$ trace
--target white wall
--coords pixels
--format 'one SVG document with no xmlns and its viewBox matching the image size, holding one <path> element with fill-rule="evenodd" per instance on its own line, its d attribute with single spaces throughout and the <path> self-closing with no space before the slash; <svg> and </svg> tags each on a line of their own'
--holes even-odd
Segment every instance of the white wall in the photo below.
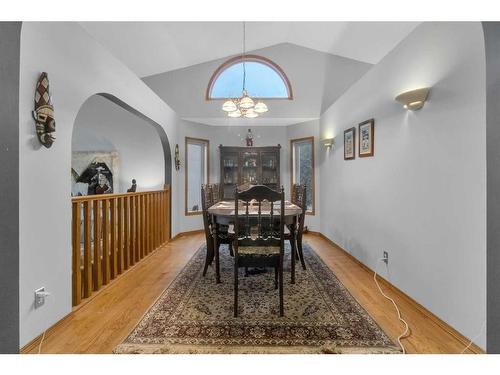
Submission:
<svg viewBox="0 0 500 375">
<path fill-rule="evenodd" d="M 71 206 L 70 202 L 71 185 L 69 176 L 71 159 L 71 141 L 74 122 L 80 107 L 91 95 L 104 92 L 115 96 L 162 126 L 165 130 L 173 150 L 177 137 L 178 119 L 174 112 L 125 66 L 94 40 L 77 23 L 24 23 L 22 27 L 19 106 L 20 120 L 19 140 L 20 168 L 20 327 L 22 346 L 66 315 L 71 311 Z M 36 138 L 34 122 L 31 115 L 36 81 L 42 71 L 48 72 L 55 108 L 55 116 L 57 125 L 56 140 L 51 149 L 42 148 Z M 43 286 L 52 294 L 45 306 L 35 311 L 33 304 L 34 289 Z M 178 231 L 178 219 L 173 215 L 173 235 Z M 172 187 L 174 192 L 178 189 L 175 172 L 173 175 Z M 173 200 L 173 213 L 177 210 L 178 202 Z"/>
<path fill-rule="evenodd" d="M 287 140 L 288 148 L 290 148 L 290 140 L 313 136 L 314 136 L 315 179 L 315 215 L 306 215 L 305 224 L 309 230 L 320 232 L 320 217 L 321 213 L 320 194 L 320 179 L 319 156 L 322 151 L 323 146 L 321 145 L 320 138 L 320 120 L 315 120 L 307 122 L 287 126 Z M 287 165 L 288 179 L 291 179 L 290 172 L 291 168 L 290 163 L 290 154 L 287 157 Z"/>
<path fill-rule="evenodd" d="M 75 121 L 72 140 L 72 151 L 118 151 L 119 159 L 119 178 L 116 193 L 125 192 L 131 185 L 131 179 L 137 179 L 137 191 L 159 190 L 163 188 L 165 173 L 165 163 L 162 145 L 156 129 L 150 124 L 105 98 L 95 95 L 86 101 L 79 112 Z"/>
<path fill-rule="evenodd" d="M 321 188 L 322 214 L 321 231 L 373 270 L 384 250 L 389 251 L 389 268 L 381 271 L 392 283 L 466 336 L 473 337 L 478 333 L 486 316 L 485 279 L 486 232 L 485 65 L 483 34 L 480 23 L 425 23 L 418 27 L 378 64 L 374 67 L 325 112 L 321 119 L 321 137 L 337 136 L 337 146 L 331 153 L 321 150 Z M 373 117 L 375 121 L 375 157 L 343 161 L 343 130 Z M 413 112 L 405 110 L 392 99 L 402 91 L 425 86 L 433 87 L 429 99 L 422 110 Z M 476 342 L 485 348 L 485 333 Z"/>
<path fill-rule="evenodd" d="M 174 171 L 181 183 L 182 188 L 178 190 L 177 199 L 180 203 L 177 211 L 179 219 L 179 227 L 181 232 L 203 229 L 202 215 L 186 216 L 184 211 L 185 151 L 185 137 L 192 137 L 205 139 L 209 139 L 210 155 L 210 183 L 216 183 L 220 182 L 220 160 L 219 145 L 230 146 L 245 146 L 245 138 L 248 128 L 235 126 L 231 127 L 213 126 L 186 121 L 182 121 L 179 127 L 179 148 L 181 163 L 181 169 L 178 171 Z M 288 194 L 289 188 L 288 159 L 288 145 L 286 127 L 282 126 L 273 127 L 259 126 L 250 126 L 254 137 L 254 146 L 275 146 L 281 143 L 280 163 L 281 172 L 280 175 L 281 183 L 285 188 L 286 194 Z"/>
</svg>

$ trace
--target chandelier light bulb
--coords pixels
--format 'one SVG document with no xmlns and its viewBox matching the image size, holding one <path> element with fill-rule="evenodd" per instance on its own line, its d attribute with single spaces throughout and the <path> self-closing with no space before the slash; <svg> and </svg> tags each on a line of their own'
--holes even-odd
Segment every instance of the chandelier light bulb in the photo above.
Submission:
<svg viewBox="0 0 500 375">
<path fill-rule="evenodd" d="M 268 108 L 266 104 L 260 101 L 255 105 L 254 110 L 254 111 L 260 114 L 260 113 L 264 113 L 268 111 Z"/>
<path fill-rule="evenodd" d="M 254 107 L 254 102 L 250 97 L 246 96 L 244 96 L 240 101 L 240 107 L 245 109 L 249 109 Z"/>
<path fill-rule="evenodd" d="M 240 110 L 238 109 L 234 110 L 236 111 L 228 112 L 228 116 L 232 118 L 237 118 L 242 116 L 242 114 Z"/>
<path fill-rule="evenodd" d="M 253 109 L 249 109 L 245 112 L 244 117 L 247 118 L 255 118 L 259 116 L 258 113 L 256 113 Z"/>
<path fill-rule="evenodd" d="M 222 107 L 222 110 L 226 112 L 232 112 L 237 110 L 238 109 L 235 103 L 231 100 L 227 100 L 226 103 L 225 101 Z"/>
</svg>

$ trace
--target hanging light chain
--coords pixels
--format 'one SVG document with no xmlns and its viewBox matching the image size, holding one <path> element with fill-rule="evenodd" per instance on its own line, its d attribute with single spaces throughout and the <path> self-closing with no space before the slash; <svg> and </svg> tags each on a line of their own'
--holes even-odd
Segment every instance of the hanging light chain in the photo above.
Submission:
<svg viewBox="0 0 500 375">
<path fill-rule="evenodd" d="M 257 117 L 261 114 L 268 111 L 267 107 L 261 100 L 255 104 L 246 91 L 246 22 L 243 20 L 243 44 L 242 59 L 243 67 L 242 94 L 241 98 L 235 98 L 227 100 L 222 107 L 223 111 L 227 112 L 228 116 L 235 118 L 240 117 L 253 118 Z"/>
<path fill-rule="evenodd" d="M 242 57 L 243 65 L 243 91 L 245 90 L 246 78 L 246 66 L 245 62 L 246 48 L 246 24 L 244 20 L 243 22 L 243 53 Z"/>
</svg>

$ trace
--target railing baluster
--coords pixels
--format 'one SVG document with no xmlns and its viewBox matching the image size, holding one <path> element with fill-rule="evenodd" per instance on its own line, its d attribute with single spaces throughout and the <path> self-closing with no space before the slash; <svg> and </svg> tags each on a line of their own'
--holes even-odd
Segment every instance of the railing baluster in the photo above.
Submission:
<svg viewBox="0 0 500 375">
<path fill-rule="evenodd" d="M 127 195 L 124 199 L 124 270 L 128 269 L 130 265 L 130 209 L 130 201 Z"/>
<path fill-rule="evenodd" d="M 137 195 L 133 198 L 135 198 L 135 202 L 136 220 L 135 219 L 136 225 L 136 239 L 135 258 L 135 262 L 138 262 L 140 259 L 140 252 L 141 242 L 140 227 L 141 229 L 140 222 L 140 203 L 139 196 Z"/>
<path fill-rule="evenodd" d="M 162 222 L 163 226 L 162 230 L 163 236 L 163 241 L 162 245 L 164 245 L 167 240 L 167 193 L 166 191 L 162 191 L 161 195 L 163 198 L 163 202 L 162 209 L 163 207 L 162 218 Z"/>
<path fill-rule="evenodd" d="M 167 236 L 166 240 L 170 242 L 171 236 L 171 192 L 170 187 L 167 187 L 165 194 L 166 194 L 166 198 L 167 202 L 166 207 L 167 205 L 166 216 L 166 226 Z"/>
<path fill-rule="evenodd" d="M 100 200 L 94 200 L 93 205 L 93 217 L 94 221 L 93 240 L 93 259 L 92 268 L 93 286 L 95 292 L 100 289 L 102 285 L 101 262 L 101 219 L 100 204 Z"/>
<path fill-rule="evenodd" d="M 102 247 L 103 255 L 102 265 L 103 271 L 103 285 L 108 284 L 111 278 L 110 277 L 110 238 L 112 226 L 110 226 L 109 219 L 109 200 L 105 199 L 102 203 L 102 214 L 103 236 L 103 249 Z"/>
<path fill-rule="evenodd" d="M 72 283 L 72 291 L 73 289 L 72 302 L 73 306 L 77 305 L 81 302 L 82 294 L 82 285 L 81 262 L 81 236 L 80 229 L 81 221 L 80 202 L 72 202 L 72 242 L 73 250 Z"/>
<path fill-rule="evenodd" d="M 118 197 L 117 200 L 117 214 L 118 218 L 117 223 L 117 263 L 118 273 L 121 274 L 124 270 L 124 246 L 123 235 L 124 237 L 123 218 L 124 212 L 123 203 L 124 197 Z"/>
<path fill-rule="evenodd" d="M 141 234 L 142 238 L 141 255 L 141 259 L 145 257 L 146 255 L 146 242 L 147 244 L 146 237 L 146 223 L 145 210 L 145 206 L 146 196 L 144 195 L 140 195 L 141 203 Z"/>
<path fill-rule="evenodd" d="M 156 193 L 153 193 L 151 197 L 152 201 L 151 215 L 152 217 L 152 233 L 153 249 L 157 249 L 157 240 L 158 242 L 157 235 L 157 225 L 156 210 L 157 202 Z"/>
<path fill-rule="evenodd" d="M 92 201 L 85 201 L 84 204 L 84 266 L 83 270 L 84 288 L 84 297 L 86 298 L 90 296 L 92 291 L 92 268 L 91 245 L 91 207 Z"/>
<path fill-rule="evenodd" d="M 131 196 L 129 201 L 130 219 L 130 241 L 129 239 L 130 245 L 130 255 L 129 259 L 130 263 L 129 263 L 132 267 L 135 263 L 136 240 L 136 219 L 135 200 L 135 196 Z"/>
<path fill-rule="evenodd" d="M 120 273 L 117 264 L 117 252 L 116 229 L 116 201 L 113 197 L 110 201 L 110 221 L 111 225 L 110 236 L 110 242 L 111 240 L 110 248 L 111 278 L 113 279 L 117 277 Z"/>
</svg>

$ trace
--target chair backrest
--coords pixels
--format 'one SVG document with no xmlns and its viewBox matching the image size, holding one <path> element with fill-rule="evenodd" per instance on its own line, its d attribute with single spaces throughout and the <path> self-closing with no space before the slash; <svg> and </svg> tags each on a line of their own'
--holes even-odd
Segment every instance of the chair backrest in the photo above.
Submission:
<svg viewBox="0 0 500 375">
<path fill-rule="evenodd" d="M 299 218 L 298 225 L 298 233 L 302 233 L 304 225 L 307 207 L 306 196 L 306 185 L 294 184 L 292 187 L 292 203 L 298 206 L 303 210 Z"/>
<path fill-rule="evenodd" d="M 221 199 L 220 185 L 218 184 L 212 184 L 211 187 L 212 200 L 212 204 L 218 203 Z"/>
<path fill-rule="evenodd" d="M 211 187 L 209 184 L 201 186 L 201 193 L 202 207 L 203 219 L 205 234 L 207 241 L 209 241 L 211 236 L 211 231 L 210 227 L 211 223 L 210 216 L 207 209 L 213 205 Z"/>
<path fill-rule="evenodd" d="M 247 244 L 249 240 L 254 241 L 257 246 L 265 245 L 274 246 L 279 245 L 283 251 L 284 238 L 285 210 L 285 196 L 283 187 L 280 191 L 275 191 L 264 185 L 255 185 L 244 191 L 236 191 L 235 196 L 235 232 L 238 237 L 238 241 L 246 240 Z"/>
</svg>

